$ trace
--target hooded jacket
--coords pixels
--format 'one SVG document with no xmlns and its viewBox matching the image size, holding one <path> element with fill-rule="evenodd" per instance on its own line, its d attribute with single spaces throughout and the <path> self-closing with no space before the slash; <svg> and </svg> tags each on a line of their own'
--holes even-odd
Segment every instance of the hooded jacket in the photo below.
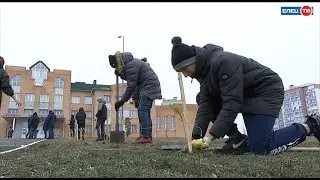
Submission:
<svg viewBox="0 0 320 180">
<path fill-rule="evenodd" d="M 238 113 L 248 113 L 269 115 L 274 117 L 278 117 L 284 98 L 284 89 L 282 81 L 278 74 L 273 71 L 269 68 L 252 59 L 239 55 L 230 52 L 224 51 L 222 47 L 212 44 L 208 44 L 202 48 L 195 46 L 196 54 L 196 71 L 192 77 L 197 79 L 200 84 L 200 94 L 198 98 L 199 105 L 195 122 L 194 133 L 198 128 L 205 129 L 208 127 L 210 120 L 215 120 L 209 132 L 214 136 L 218 138 L 223 137 L 231 130 L 236 117 Z"/>
<path fill-rule="evenodd" d="M 127 81 L 127 87 L 125 92 L 122 97 L 122 102 L 127 102 L 130 98 L 131 96 L 134 100 L 138 100 L 138 98 L 142 96 L 146 96 L 150 98 L 152 100 L 158 99 L 162 99 L 160 82 L 157 75 L 156 74 L 152 68 L 146 63 L 138 59 L 134 58 L 132 54 L 128 52 L 124 52 L 126 53 L 123 53 L 123 62 L 124 66 L 123 71 L 124 71 L 124 75 L 122 78 Z"/>
</svg>

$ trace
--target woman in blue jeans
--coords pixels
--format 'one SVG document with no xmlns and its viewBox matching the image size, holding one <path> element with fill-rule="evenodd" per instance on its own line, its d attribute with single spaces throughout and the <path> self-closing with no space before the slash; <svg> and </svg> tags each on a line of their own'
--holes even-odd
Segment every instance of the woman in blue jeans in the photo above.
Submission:
<svg viewBox="0 0 320 180">
<path fill-rule="evenodd" d="M 178 72 L 182 72 L 185 77 L 189 77 L 197 79 L 200 84 L 200 90 L 199 105 L 195 121 L 194 129 L 192 135 L 195 142 L 199 142 L 200 137 L 198 128 L 202 128 L 204 135 L 210 122 L 213 119 L 213 125 L 210 129 L 207 137 L 200 141 L 206 145 L 215 139 L 222 138 L 233 130 L 233 124 L 238 113 L 242 113 L 247 130 L 249 147 L 250 151 L 260 154 L 276 154 L 284 151 L 304 141 L 307 136 L 314 135 L 320 142 L 320 120 L 318 116 L 309 116 L 304 123 L 295 123 L 290 126 L 274 131 L 273 128 L 275 121 L 279 114 L 284 98 L 284 89 L 282 81 L 278 74 L 273 71 L 269 68 L 252 59 L 226 51 L 222 47 L 212 44 L 208 44 L 203 47 L 185 45 L 180 37 L 174 37 L 171 41 L 173 47 L 171 53 L 171 62 L 174 69 Z M 239 144 L 232 144 L 235 149 Z M 194 146 L 199 145 L 194 142 Z"/>
<path fill-rule="evenodd" d="M 109 58 L 110 65 L 115 69 L 115 74 L 123 79 L 127 81 L 127 86 L 125 92 L 122 96 L 122 99 L 115 103 L 115 108 L 117 112 L 121 106 L 130 99 L 130 97 L 138 103 L 138 113 L 140 125 L 140 136 L 137 140 L 138 144 L 152 143 L 152 127 L 150 111 L 152 104 L 155 99 L 162 99 L 160 82 L 157 76 L 151 67 L 145 62 L 138 59 L 134 58 L 132 54 L 128 52 L 118 54 L 114 55 L 110 55 Z"/>
</svg>

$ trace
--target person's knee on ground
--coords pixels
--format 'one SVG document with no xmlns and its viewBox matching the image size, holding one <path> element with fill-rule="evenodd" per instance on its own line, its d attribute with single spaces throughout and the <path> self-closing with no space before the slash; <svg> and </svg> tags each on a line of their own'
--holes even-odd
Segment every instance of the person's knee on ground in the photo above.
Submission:
<svg viewBox="0 0 320 180">
<path fill-rule="evenodd" d="M 248 115 L 244 114 L 244 119 L 246 126 L 248 134 L 249 147 L 251 152 L 258 154 L 277 154 L 285 151 L 299 144 L 305 140 L 308 132 L 305 125 L 298 123 L 294 123 L 291 125 L 274 131 L 273 129 L 275 120 L 275 117 L 264 115 Z"/>
</svg>

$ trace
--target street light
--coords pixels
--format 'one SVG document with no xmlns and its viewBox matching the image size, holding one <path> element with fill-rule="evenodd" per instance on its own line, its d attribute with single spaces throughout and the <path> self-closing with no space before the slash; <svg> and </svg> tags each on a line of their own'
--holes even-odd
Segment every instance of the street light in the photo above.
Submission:
<svg viewBox="0 0 320 180">
<path fill-rule="evenodd" d="M 122 53 L 124 53 L 124 36 L 119 36 L 117 37 L 120 38 L 122 37 L 122 41 L 123 39 L 122 44 Z M 121 115 L 121 124 L 123 128 L 123 112 L 124 114 L 123 105 L 121 108 L 122 111 L 121 112 L 122 117 Z M 124 84 L 124 80 L 122 78 L 122 84 Z M 123 95 L 123 89 L 121 94 Z M 120 89 L 116 90 L 119 91 L 119 90 Z M 116 97 L 119 98 L 119 96 Z M 118 100 L 119 102 L 119 99 Z"/>
</svg>

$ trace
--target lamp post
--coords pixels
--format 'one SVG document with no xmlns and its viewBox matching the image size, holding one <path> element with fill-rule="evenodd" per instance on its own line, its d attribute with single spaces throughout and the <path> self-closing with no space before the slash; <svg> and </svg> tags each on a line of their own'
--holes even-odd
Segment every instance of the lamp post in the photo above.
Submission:
<svg viewBox="0 0 320 180">
<path fill-rule="evenodd" d="M 118 36 L 118 38 L 122 38 L 122 53 L 124 53 L 124 38 L 125 40 L 124 36 Z M 123 107 L 122 105 L 121 110 L 121 116 L 122 114 L 121 119 L 121 125 L 124 125 L 123 124 L 123 112 L 124 114 L 123 110 L 124 112 Z M 124 80 L 122 78 L 122 84 L 124 84 Z M 123 96 L 123 90 L 122 88 L 122 93 L 121 93 Z M 116 97 L 119 98 L 119 96 Z M 120 126 L 122 127 L 124 126 Z"/>
<path fill-rule="evenodd" d="M 118 38 L 122 38 L 122 53 L 124 53 L 124 38 L 125 40 L 124 36 L 118 36 Z M 122 80 L 122 85 L 124 82 L 124 80 Z"/>
</svg>

